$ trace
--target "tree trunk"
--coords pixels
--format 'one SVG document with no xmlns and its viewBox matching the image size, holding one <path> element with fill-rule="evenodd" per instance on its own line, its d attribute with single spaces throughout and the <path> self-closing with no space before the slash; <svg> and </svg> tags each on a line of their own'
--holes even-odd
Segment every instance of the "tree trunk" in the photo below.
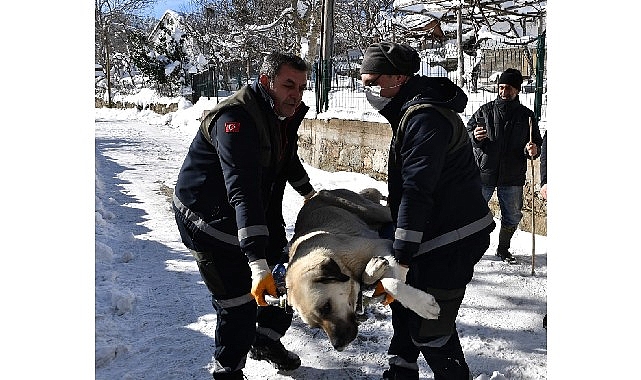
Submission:
<svg viewBox="0 0 641 380">
<path fill-rule="evenodd" d="M 111 69 L 110 62 L 110 46 L 109 39 L 108 28 L 106 28 L 105 35 L 105 56 L 106 54 L 105 61 L 105 71 L 107 86 L 107 107 L 111 109 L 113 105 L 111 91 L 112 86 L 110 73 Z"/>
</svg>

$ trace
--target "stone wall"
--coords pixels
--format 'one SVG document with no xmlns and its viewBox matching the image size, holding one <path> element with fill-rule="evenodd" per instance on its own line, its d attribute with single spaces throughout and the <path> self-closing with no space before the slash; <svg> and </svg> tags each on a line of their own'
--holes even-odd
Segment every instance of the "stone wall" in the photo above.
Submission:
<svg viewBox="0 0 641 380">
<path fill-rule="evenodd" d="M 114 100 L 113 105 L 114 108 L 136 108 L 139 110 L 148 109 L 160 114 L 164 115 L 178 110 L 178 103 L 165 104 L 161 104 L 155 103 L 153 104 L 141 105 L 129 102 L 115 101 Z M 95 98 L 95 107 L 98 108 L 106 107 L 106 101 L 99 98 Z"/>
<path fill-rule="evenodd" d="M 388 124 L 337 119 L 323 120 L 305 119 L 299 130 L 299 154 L 302 160 L 314 167 L 330 172 L 341 171 L 350 171 L 366 174 L 373 178 L 383 181 L 387 181 L 387 162 L 389 146 L 391 139 L 391 130 Z M 547 220 L 546 204 L 539 196 L 540 183 L 539 160 L 534 161 L 534 174 L 535 178 L 534 199 L 532 197 L 531 167 L 528 163 L 526 184 L 524 188 L 524 198 L 523 217 L 519 227 L 522 231 L 532 232 L 532 200 L 534 200 L 534 225 L 536 234 L 547 235 Z M 489 203 L 490 208 L 496 217 L 500 217 L 500 210 L 495 193 Z"/>
<path fill-rule="evenodd" d="M 336 119 L 325 120 L 305 119 L 299 130 L 299 154 L 304 161 L 317 168 L 331 172 L 338 171 L 351 171 L 366 174 L 378 180 L 386 180 L 387 174 L 387 161 L 389 144 L 391 139 L 391 130 L 387 124 Z"/>
</svg>

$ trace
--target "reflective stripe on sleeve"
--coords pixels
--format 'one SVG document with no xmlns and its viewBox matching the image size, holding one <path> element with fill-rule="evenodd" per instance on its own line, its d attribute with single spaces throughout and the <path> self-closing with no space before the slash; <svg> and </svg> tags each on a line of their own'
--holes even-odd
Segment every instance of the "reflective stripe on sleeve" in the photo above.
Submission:
<svg viewBox="0 0 641 380">
<path fill-rule="evenodd" d="M 290 182 L 290 185 L 293 187 L 297 187 L 305 184 L 309 182 L 310 182 L 310 180 L 307 174 L 300 180 L 294 182 Z"/>
<path fill-rule="evenodd" d="M 268 229 L 266 225 L 253 225 L 255 226 L 250 226 L 242 228 L 238 230 L 238 240 L 241 241 L 247 238 L 257 236 L 269 236 Z"/>
<path fill-rule="evenodd" d="M 395 239 L 404 241 L 412 243 L 419 243 L 422 241 L 423 233 L 422 231 L 417 231 L 407 230 L 400 228 L 396 228 L 395 233 Z"/>
</svg>

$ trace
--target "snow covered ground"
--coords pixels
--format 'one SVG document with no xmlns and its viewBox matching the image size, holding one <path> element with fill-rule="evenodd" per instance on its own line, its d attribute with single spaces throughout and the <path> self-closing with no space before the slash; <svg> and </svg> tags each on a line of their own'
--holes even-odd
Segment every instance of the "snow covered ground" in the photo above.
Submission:
<svg viewBox="0 0 641 380">
<path fill-rule="evenodd" d="M 193 106 L 184 105 L 178 112 L 163 116 L 147 111 L 95 109 L 95 374 L 97 379 L 209 379 L 215 319 L 208 292 L 200 278 L 194 261 L 180 241 L 171 210 L 169 196 L 188 146 L 197 128 L 197 118 L 205 105 L 198 103 Z M 475 276 L 468 288 L 457 322 L 466 357 L 476 380 L 525 379 L 547 379 L 547 335 L 541 321 L 546 312 L 547 257 L 546 236 L 536 236 L 536 275 L 531 277 L 531 233 L 517 231 L 513 247 L 522 264 L 510 266 L 494 258 L 498 230 L 494 232 L 490 249 L 477 266 Z M 392 333 L 390 309 L 374 304 L 367 311 L 368 318 L 360 325 L 358 338 L 342 352 L 334 351 L 322 330 L 308 328 L 296 315 L 292 326 L 283 339 L 287 347 L 301 356 L 302 366 L 293 372 L 279 372 L 266 363 L 248 359 L 245 375 L 250 379 L 378 379 L 387 364 L 387 347 Z M 315 189 L 347 188 L 357 191 L 366 187 L 375 187 L 387 194 L 386 184 L 363 175 L 345 172 L 329 173 L 307 166 Z M 285 218 L 290 238 L 297 212 L 302 204 L 301 198 L 288 186 L 285 196 Z M 423 360 L 419 359 L 421 379 L 433 379 L 432 373 Z"/>
</svg>

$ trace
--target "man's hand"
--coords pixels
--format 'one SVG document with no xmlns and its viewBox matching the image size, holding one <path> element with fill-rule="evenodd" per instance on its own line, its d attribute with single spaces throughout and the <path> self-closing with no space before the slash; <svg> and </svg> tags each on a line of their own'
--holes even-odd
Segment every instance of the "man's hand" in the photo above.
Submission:
<svg viewBox="0 0 641 380">
<path fill-rule="evenodd" d="M 309 193 L 304 196 L 304 204 L 306 203 L 312 198 L 316 195 L 316 191 L 315 190 L 311 190 Z"/>
<path fill-rule="evenodd" d="M 536 144 L 531 142 L 529 142 L 525 147 L 525 148 L 527 152 L 530 157 L 535 157 L 538 152 L 538 148 Z"/>
<path fill-rule="evenodd" d="M 474 129 L 473 134 L 474 138 L 478 141 L 481 141 L 487 138 L 487 131 L 484 124 L 483 126 L 478 126 Z"/>
<path fill-rule="evenodd" d="M 372 294 L 372 298 L 383 297 L 384 297 L 381 302 L 384 305 L 388 305 L 392 302 L 394 301 L 394 297 L 387 293 L 383 286 L 383 285 L 380 280 L 376 283 L 374 293 Z"/>
<path fill-rule="evenodd" d="M 269 294 L 275 297 L 278 297 L 275 281 L 265 259 L 261 259 L 249 263 L 251 271 L 252 282 L 251 293 L 259 306 L 268 306 L 268 304 L 265 300 L 265 294 Z"/>
</svg>

